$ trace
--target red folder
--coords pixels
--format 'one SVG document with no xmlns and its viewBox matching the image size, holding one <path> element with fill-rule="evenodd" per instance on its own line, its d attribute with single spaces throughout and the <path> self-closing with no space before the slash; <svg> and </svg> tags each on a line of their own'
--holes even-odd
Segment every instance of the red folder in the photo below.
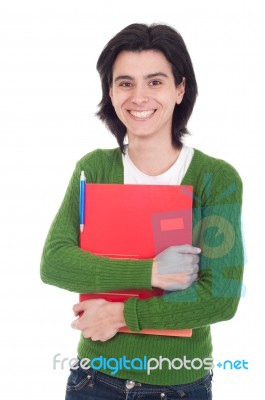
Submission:
<svg viewBox="0 0 265 400">
<path fill-rule="evenodd" d="M 80 234 L 80 247 L 89 252 L 103 256 L 113 258 L 148 259 L 153 258 L 163 250 L 172 245 L 192 244 L 192 186 L 140 185 L 108 184 L 86 184 L 85 195 L 85 217 L 84 230 Z M 132 296 L 142 299 L 163 295 L 164 291 L 155 287 L 153 290 L 135 289 L 100 293 L 80 294 L 80 301 L 98 298 L 103 298 L 109 301 L 125 301 Z M 164 330 L 144 329 L 139 333 L 173 336 L 192 336 L 192 330 Z M 127 327 L 123 327 L 118 332 L 132 333 Z"/>
</svg>

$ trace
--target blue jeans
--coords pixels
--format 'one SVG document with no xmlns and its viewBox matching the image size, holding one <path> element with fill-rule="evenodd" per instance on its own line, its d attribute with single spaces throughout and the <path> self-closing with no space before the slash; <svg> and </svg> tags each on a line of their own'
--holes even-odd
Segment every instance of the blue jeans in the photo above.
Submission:
<svg viewBox="0 0 265 400">
<path fill-rule="evenodd" d="M 72 369 L 67 382 L 66 395 L 65 400 L 174 400 L 178 399 L 201 400 L 212 400 L 211 382 L 212 378 L 212 374 L 210 373 L 201 379 L 189 384 L 164 386 L 144 384 L 133 381 L 126 380 L 113 377 L 92 369 L 83 369 L 80 367 L 77 369 Z"/>
</svg>

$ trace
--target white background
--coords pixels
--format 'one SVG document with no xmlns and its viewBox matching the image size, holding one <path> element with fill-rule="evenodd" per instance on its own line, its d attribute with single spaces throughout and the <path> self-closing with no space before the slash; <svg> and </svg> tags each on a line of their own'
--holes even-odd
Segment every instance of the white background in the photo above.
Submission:
<svg viewBox="0 0 265 400">
<path fill-rule="evenodd" d="M 95 67 L 98 56 L 106 42 L 123 27 L 134 22 L 162 22 L 174 26 L 183 36 L 193 61 L 199 87 L 199 96 L 189 127 L 192 134 L 185 142 L 209 154 L 226 160 L 235 166 L 243 179 L 245 190 L 243 220 L 247 257 L 245 272 L 246 295 L 242 299 L 236 316 L 230 321 L 216 324 L 212 327 L 215 361 L 248 360 L 249 370 L 223 370 L 216 367 L 214 371 L 214 400 L 260 398 L 263 374 L 264 327 L 264 257 L 263 253 L 264 175 L 262 170 L 264 123 L 264 38 L 262 1 L 250 0 L 231 0 L 131 1 L 31 0 L 27 1 L 1 0 L 0 7 L 0 142 L 1 205 L 0 209 L 1 321 L 1 399 L 63 399 L 68 368 L 53 370 L 53 356 L 58 352 L 62 357 L 75 357 L 79 333 L 71 329 L 72 306 L 77 300 L 77 295 L 43 284 L 39 277 L 39 266 L 42 249 L 47 232 L 61 201 L 76 161 L 86 153 L 98 147 L 116 147 L 116 142 L 94 116 L 100 97 L 100 84 Z"/>
</svg>

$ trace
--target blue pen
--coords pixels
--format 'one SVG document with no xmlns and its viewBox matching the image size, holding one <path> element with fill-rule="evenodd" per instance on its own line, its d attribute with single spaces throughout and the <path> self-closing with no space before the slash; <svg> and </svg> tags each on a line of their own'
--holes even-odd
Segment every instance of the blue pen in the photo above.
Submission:
<svg viewBox="0 0 265 400">
<path fill-rule="evenodd" d="M 80 227 L 80 232 L 83 232 L 84 228 L 85 218 L 85 190 L 86 178 L 84 172 L 85 171 L 81 171 L 80 182 L 80 202 L 79 209 Z"/>
</svg>

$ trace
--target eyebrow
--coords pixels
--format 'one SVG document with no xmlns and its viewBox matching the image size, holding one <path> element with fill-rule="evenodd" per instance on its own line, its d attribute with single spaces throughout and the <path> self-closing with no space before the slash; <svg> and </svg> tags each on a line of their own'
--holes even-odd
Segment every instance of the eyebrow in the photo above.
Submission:
<svg viewBox="0 0 265 400">
<path fill-rule="evenodd" d="M 144 79 L 149 79 L 161 76 L 162 77 L 168 78 L 168 75 L 162 72 L 157 72 L 155 73 L 149 74 L 145 76 L 144 75 Z M 118 75 L 114 80 L 115 83 L 121 80 L 129 80 L 134 81 L 135 78 L 129 75 Z"/>
</svg>

